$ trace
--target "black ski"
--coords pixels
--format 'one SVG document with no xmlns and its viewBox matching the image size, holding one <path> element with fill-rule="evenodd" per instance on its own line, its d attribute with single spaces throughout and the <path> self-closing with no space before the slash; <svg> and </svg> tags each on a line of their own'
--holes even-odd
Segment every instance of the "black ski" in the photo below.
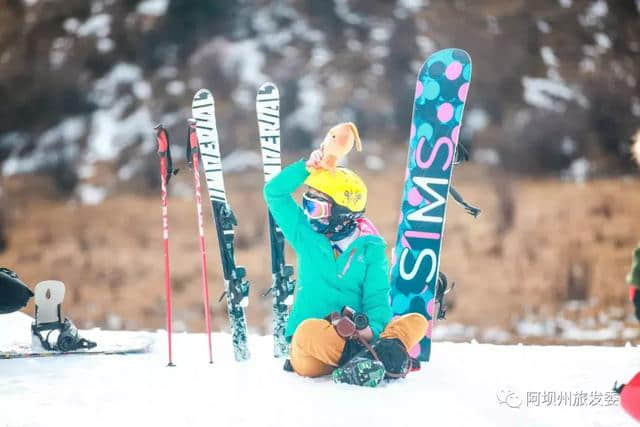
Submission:
<svg viewBox="0 0 640 427">
<path fill-rule="evenodd" d="M 274 358 L 288 355 L 288 344 L 285 337 L 289 307 L 293 301 L 293 293 L 296 282 L 292 279 L 293 267 L 285 262 L 284 244 L 285 240 L 282 232 L 275 222 L 270 212 L 268 216 L 271 254 L 272 276 L 272 286 L 265 294 L 271 292 L 273 299 L 273 316 Z M 257 120 L 262 154 L 265 183 L 281 171 L 279 96 L 278 88 L 272 83 L 264 83 L 258 91 L 256 101 Z"/>
<path fill-rule="evenodd" d="M 236 218 L 227 200 L 225 191 L 218 135 L 216 125 L 214 99 L 210 91 L 202 89 L 195 94 L 192 105 L 192 111 L 193 117 L 196 121 L 196 131 L 210 199 L 217 233 L 225 283 L 225 292 L 227 299 L 227 306 L 232 336 L 235 359 L 239 361 L 250 359 L 250 354 L 247 342 L 247 327 L 244 310 L 248 303 L 249 283 L 246 279 L 246 271 L 244 267 L 236 266 L 234 254 L 234 228 L 237 224 Z"/>
</svg>

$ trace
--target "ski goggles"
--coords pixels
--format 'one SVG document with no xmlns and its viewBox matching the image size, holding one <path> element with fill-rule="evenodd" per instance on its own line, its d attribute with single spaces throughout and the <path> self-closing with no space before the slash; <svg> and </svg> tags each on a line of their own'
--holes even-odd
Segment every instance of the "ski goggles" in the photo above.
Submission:
<svg viewBox="0 0 640 427">
<path fill-rule="evenodd" d="M 331 213 L 331 203 L 330 201 L 313 195 L 307 192 L 303 194 L 303 198 L 302 203 L 305 213 L 309 219 L 317 219 L 328 218 Z"/>
</svg>

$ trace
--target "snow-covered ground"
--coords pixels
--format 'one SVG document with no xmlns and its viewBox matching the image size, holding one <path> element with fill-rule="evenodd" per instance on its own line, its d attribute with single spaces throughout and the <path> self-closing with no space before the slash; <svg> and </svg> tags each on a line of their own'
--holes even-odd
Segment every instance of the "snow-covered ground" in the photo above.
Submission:
<svg viewBox="0 0 640 427">
<path fill-rule="evenodd" d="M 157 332 L 155 348 L 149 354 L 120 356 L 68 356 L 31 359 L 0 360 L 0 426 L 200 426 L 419 426 L 613 426 L 620 427 L 636 425 L 616 404 L 616 396 L 610 393 L 614 380 L 628 380 L 640 367 L 639 348 L 504 346 L 468 343 L 437 342 L 433 350 L 432 361 L 419 372 L 410 374 L 405 380 L 388 383 L 374 390 L 334 384 L 329 378 L 312 379 L 302 378 L 281 369 L 282 361 L 271 358 L 271 337 L 250 336 L 252 360 L 239 364 L 233 360 L 229 335 L 222 333 L 214 334 L 214 365 L 207 364 L 206 337 L 202 334 L 176 334 L 174 341 L 174 368 L 166 367 L 166 334 Z M 28 333 L 29 317 L 20 314 L 0 315 L 0 345 Z"/>
</svg>

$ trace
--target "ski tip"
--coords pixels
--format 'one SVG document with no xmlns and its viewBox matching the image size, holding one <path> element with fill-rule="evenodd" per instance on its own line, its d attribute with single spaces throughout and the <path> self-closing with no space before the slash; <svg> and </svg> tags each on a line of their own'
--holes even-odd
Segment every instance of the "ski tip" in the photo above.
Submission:
<svg viewBox="0 0 640 427">
<path fill-rule="evenodd" d="M 446 67 L 451 66 L 455 69 L 460 69 L 460 65 L 462 68 L 462 74 L 468 82 L 470 81 L 472 66 L 472 62 L 471 57 L 467 51 L 457 48 L 447 48 L 436 51 L 427 57 L 420 70 L 418 73 L 418 78 L 427 77 L 433 74 L 437 75 L 441 74 Z M 433 66 L 437 67 L 426 74 Z M 454 63 L 458 65 L 453 66 Z"/>
<path fill-rule="evenodd" d="M 197 124 L 197 123 L 196 119 L 192 118 L 189 118 L 187 121 L 189 126 L 193 126 Z"/>
<path fill-rule="evenodd" d="M 466 51 L 462 49 L 456 48 L 446 48 L 438 51 L 429 56 L 426 62 L 431 63 L 437 61 L 441 61 L 447 64 L 455 61 L 459 62 L 463 64 L 471 64 L 471 58 L 470 54 Z"/>
<path fill-rule="evenodd" d="M 211 91 L 205 88 L 202 88 L 198 90 L 194 96 L 194 101 L 199 100 L 204 100 L 209 98 L 213 99 L 213 95 L 212 95 Z"/>
<path fill-rule="evenodd" d="M 164 129 L 164 128 L 163 124 L 160 123 L 156 125 L 155 124 L 154 129 L 157 133 L 158 132 Z"/>
<path fill-rule="evenodd" d="M 259 97 L 267 95 L 273 97 L 277 97 L 279 93 L 277 86 L 274 83 L 270 82 L 265 82 L 259 87 L 257 96 Z"/>
</svg>

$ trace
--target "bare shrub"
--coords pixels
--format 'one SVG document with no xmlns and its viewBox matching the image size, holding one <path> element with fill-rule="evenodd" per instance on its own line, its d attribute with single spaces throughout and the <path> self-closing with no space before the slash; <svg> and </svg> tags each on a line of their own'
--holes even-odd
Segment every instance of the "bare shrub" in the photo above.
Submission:
<svg viewBox="0 0 640 427">
<path fill-rule="evenodd" d="M 590 264 L 586 259 L 572 261 L 568 267 L 566 282 L 566 301 L 584 301 L 588 300 L 591 283 L 591 271 Z"/>
</svg>

